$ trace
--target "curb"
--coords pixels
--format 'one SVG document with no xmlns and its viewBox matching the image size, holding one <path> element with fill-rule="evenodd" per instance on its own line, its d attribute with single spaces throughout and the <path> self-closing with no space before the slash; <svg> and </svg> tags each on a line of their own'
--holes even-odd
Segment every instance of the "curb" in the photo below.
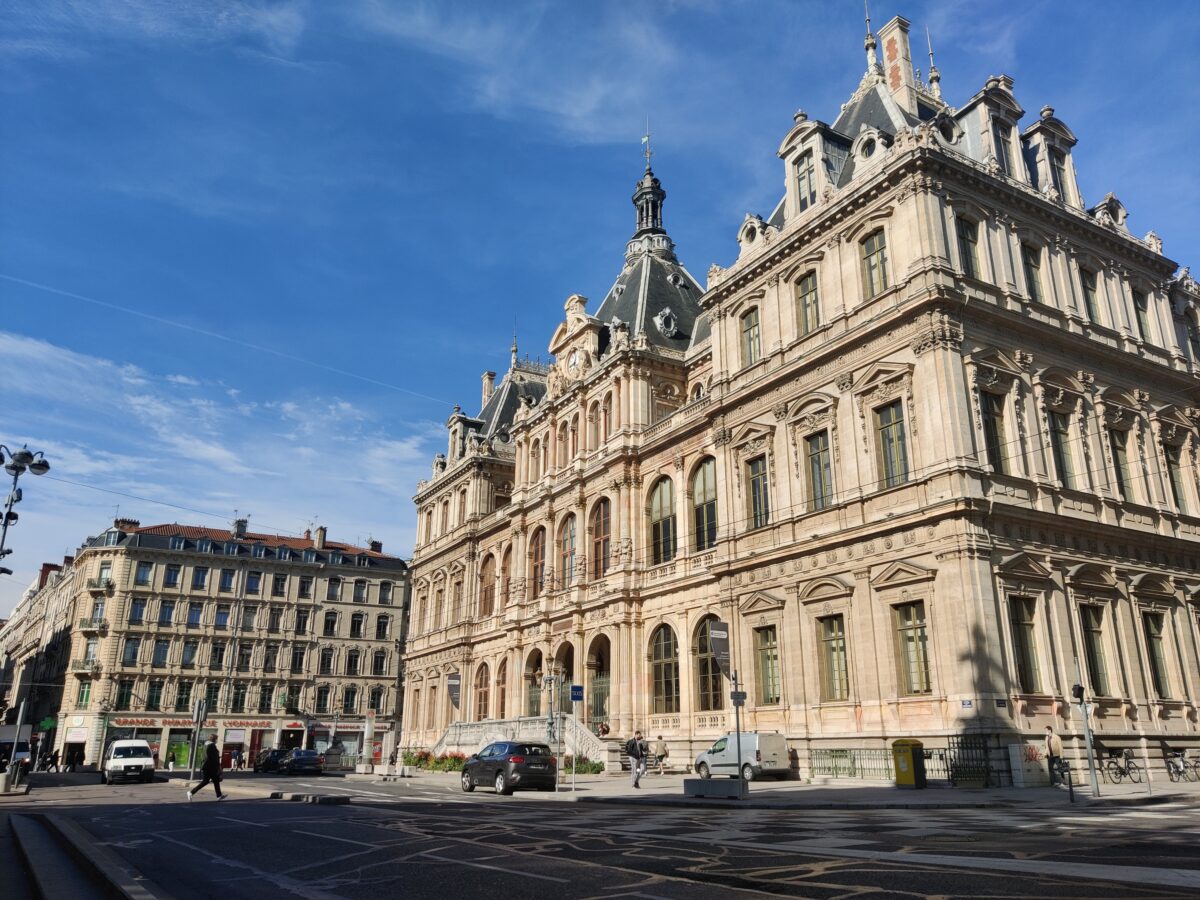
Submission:
<svg viewBox="0 0 1200 900">
<path fill-rule="evenodd" d="M 270 794 L 267 799 L 309 803 L 323 805 L 348 805 L 351 801 L 351 797 L 347 795 L 330 795 L 287 793 L 280 791 L 275 791 Z"/>
</svg>

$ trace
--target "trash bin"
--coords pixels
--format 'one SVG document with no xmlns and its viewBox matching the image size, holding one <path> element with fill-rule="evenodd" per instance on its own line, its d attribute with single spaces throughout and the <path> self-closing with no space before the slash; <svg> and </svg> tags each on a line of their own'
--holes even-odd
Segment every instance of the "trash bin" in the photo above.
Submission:
<svg viewBox="0 0 1200 900">
<path fill-rule="evenodd" d="M 924 764 L 923 742 L 913 739 L 900 739 L 893 743 L 893 755 L 895 774 L 895 783 L 898 788 L 913 789 L 926 789 L 926 776 Z"/>
</svg>

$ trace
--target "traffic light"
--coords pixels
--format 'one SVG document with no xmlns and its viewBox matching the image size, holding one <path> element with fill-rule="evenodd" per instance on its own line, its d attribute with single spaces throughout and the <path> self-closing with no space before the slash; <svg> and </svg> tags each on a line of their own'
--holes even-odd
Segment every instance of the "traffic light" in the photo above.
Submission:
<svg viewBox="0 0 1200 900">
<path fill-rule="evenodd" d="M 1083 703 L 1084 697 L 1084 687 L 1080 684 L 1074 684 L 1071 690 L 1072 696 L 1077 703 Z"/>
</svg>

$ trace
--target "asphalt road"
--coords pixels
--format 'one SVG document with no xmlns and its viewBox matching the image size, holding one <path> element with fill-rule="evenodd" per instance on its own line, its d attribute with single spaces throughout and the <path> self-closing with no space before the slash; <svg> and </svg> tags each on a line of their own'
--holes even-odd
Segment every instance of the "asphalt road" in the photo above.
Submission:
<svg viewBox="0 0 1200 900">
<path fill-rule="evenodd" d="M 1179 802 L 1146 808 L 1040 811 L 1017 809 L 910 810 L 705 810 L 563 803 L 495 795 L 483 789 L 466 796 L 447 783 L 421 779 L 380 785 L 333 778 L 295 779 L 245 775 L 227 779 L 231 797 L 219 803 L 209 788 L 189 804 L 180 781 L 104 788 L 91 782 L 36 791 L 38 809 L 74 818 L 101 841 L 179 898 L 377 898 L 382 892 L 405 897 L 567 898 L 636 896 L 678 898 L 765 895 L 828 897 L 867 892 L 881 896 L 1096 897 L 1196 897 L 1200 892 L 1197 803 Z M 243 791 L 264 782 L 276 790 L 352 795 L 351 805 L 326 806 L 251 798 Z"/>
</svg>

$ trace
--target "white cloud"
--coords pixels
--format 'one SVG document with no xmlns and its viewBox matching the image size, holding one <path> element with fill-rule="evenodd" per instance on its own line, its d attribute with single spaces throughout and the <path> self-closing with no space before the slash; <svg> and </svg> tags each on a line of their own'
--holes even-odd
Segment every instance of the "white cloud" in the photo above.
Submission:
<svg viewBox="0 0 1200 900">
<path fill-rule="evenodd" d="M 166 375 L 166 381 L 179 385 L 190 386 L 197 386 L 201 383 L 196 379 L 189 376 L 178 374 Z"/>
</svg>

